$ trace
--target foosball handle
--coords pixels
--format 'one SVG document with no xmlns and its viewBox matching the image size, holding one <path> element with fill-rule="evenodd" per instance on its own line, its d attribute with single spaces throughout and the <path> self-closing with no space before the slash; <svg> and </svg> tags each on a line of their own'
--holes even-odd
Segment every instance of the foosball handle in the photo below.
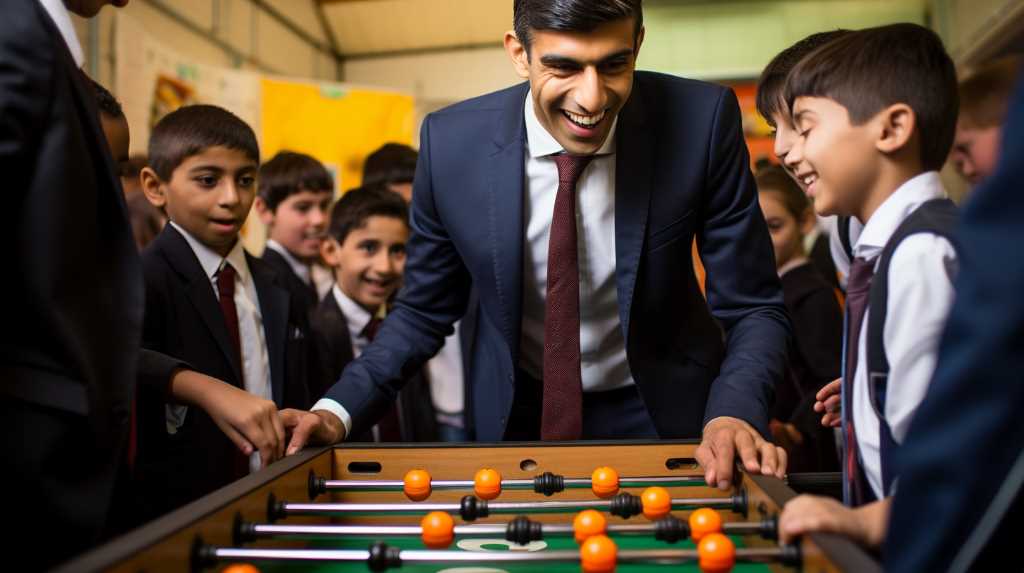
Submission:
<svg viewBox="0 0 1024 573">
<path fill-rule="evenodd" d="M 213 553 L 213 547 L 206 544 L 200 535 L 196 535 L 191 546 L 190 557 L 190 564 L 189 569 L 191 573 L 201 573 L 212 567 L 216 566 L 217 561 Z"/>
<path fill-rule="evenodd" d="M 236 512 L 234 516 L 232 527 L 232 540 L 234 546 L 241 546 L 256 539 L 254 532 L 254 527 L 252 523 L 245 522 L 240 512 Z"/>
<path fill-rule="evenodd" d="M 749 503 L 748 493 L 744 487 L 740 487 L 732 498 L 733 507 L 731 509 L 734 513 L 738 513 L 744 517 L 748 517 Z"/>
<path fill-rule="evenodd" d="M 268 523 L 274 523 L 279 519 L 285 517 L 284 506 L 284 502 L 279 502 L 274 494 L 270 493 L 267 499 L 267 519 Z"/>
<path fill-rule="evenodd" d="M 316 499 L 320 494 L 326 493 L 325 478 L 316 475 L 313 470 L 310 470 L 308 476 L 308 490 L 309 498 L 311 501 Z"/>
</svg>

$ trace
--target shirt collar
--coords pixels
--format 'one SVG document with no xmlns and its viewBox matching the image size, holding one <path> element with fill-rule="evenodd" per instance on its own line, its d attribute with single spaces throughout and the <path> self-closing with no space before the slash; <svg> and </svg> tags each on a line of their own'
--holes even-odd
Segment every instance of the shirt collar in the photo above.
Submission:
<svg viewBox="0 0 1024 573">
<path fill-rule="evenodd" d="M 947 197 L 938 172 L 928 171 L 912 178 L 903 184 L 877 208 L 865 226 L 854 248 L 855 256 L 871 259 L 877 256 L 904 219 L 922 204 L 930 200 Z"/>
<path fill-rule="evenodd" d="M 540 122 L 536 115 L 531 94 L 528 90 L 526 97 L 524 115 L 526 127 L 529 153 L 532 158 L 536 158 L 560 153 L 565 150 Z M 604 143 L 595 155 L 606 155 L 615 153 L 615 141 L 618 117 L 613 118 L 613 124 Z"/>
<path fill-rule="evenodd" d="M 243 285 L 248 282 L 250 275 L 242 242 L 238 239 L 226 257 L 222 257 L 217 253 L 201 242 L 174 221 L 169 221 L 172 226 L 182 234 L 195 254 L 206 276 L 213 281 L 226 260 L 235 270 L 239 280 Z"/>
<path fill-rule="evenodd" d="M 337 303 L 345 316 L 350 335 L 353 339 L 358 338 L 364 338 L 363 333 L 367 325 L 373 317 L 370 312 L 347 296 L 340 288 L 336 282 L 332 288 L 333 295 Z"/>
<path fill-rule="evenodd" d="M 68 11 L 61 0 L 39 0 L 42 6 L 57 27 L 74 60 L 77 67 L 80 68 L 84 65 L 84 53 L 76 34 Z"/>
<path fill-rule="evenodd" d="M 809 259 L 806 257 L 797 257 L 790 260 L 777 270 L 777 273 L 780 278 L 787 273 L 792 270 L 799 267 L 809 263 Z"/>
<path fill-rule="evenodd" d="M 272 239 L 268 239 L 266 246 L 281 255 L 295 274 L 307 285 L 311 285 L 311 271 L 310 266 L 305 264 L 291 254 L 283 245 Z"/>
</svg>

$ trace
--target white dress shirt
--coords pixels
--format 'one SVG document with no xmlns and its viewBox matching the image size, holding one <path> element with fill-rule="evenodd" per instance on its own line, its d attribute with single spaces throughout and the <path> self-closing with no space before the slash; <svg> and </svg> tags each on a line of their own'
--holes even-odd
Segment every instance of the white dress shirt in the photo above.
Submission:
<svg viewBox="0 0 1024 573">
<path fill-rule="evenodd" d="M 272 239 L 267 239 L 266 248 L 272 249 L 283 257 L 295 275 L 299 277 L 306 285 L 312 285 L 311 269 L 310 265 L 304 263 L 292 255 L 286 248 L 276 241 Z"/>
<path fill-rule="evenodd" d="M 577 227 L 580 303 L 580 352 L 583 391 L 603 391 L 634 384 L 626 358 L 625 341 L 620 324 L 616 280 L 615 221 L 615 134 L 617 125 L 613 124 L 606 140 L 577 182 Z M 549 238 L 554 205 L 558 189 L 558 171 L 552 155 L 565 150 L 540 123 L 535 114 L 532 97 L 527 93 L 524 110 L 528 147 L 525 163 L 526 185 L 524 207 L 523 313 L 522 318 L 520 368 L 539 381 L 543 376 L 544 326 Z"/>
<path fill-rule="evenodd" d="M 446 338 L 443 346 L 436 356 L 427 362 L 426 367 L 432 401 L 436 411 L 436 418 L 441 423 L 458 427 L 464 427 L 464 421 L 461 415 L 464 409 L 464 378 L 460 332 L 461 320 L 453 324 L 454 332 Z"/>
<path fill-rule="evenodd" d="M 923 398 L 934 373 L 941 334 L 954 297 L 952 281 L 957 269 L 956 253 L 948 239 L 929 233 L 919 233 L 907 237 L 894 252 L 890 262 L 887 311 L 883 337 L 890 368 L 885 401 L 885 414 L 896 442 L 902 443 L 913 415 Z M 854 248 L 855 256 L 870 260 L 878 258 L 889 239 L 904 220 L 925 201 L 947 197 L 937 172 L 927 172 L 907 181 L 877 209 L 865 226 Z M 879 420 L 870 402 L 866 370 L 869 308 L 865 315 L 859 336 L 858 360 L 854 376 L 853 417 L 862 463 L 869 483 L 877 498 L 883 498 L 880 452 Z"/>
<path fill-rule="evenodd" d="M 62 0 L 39 0 L 41 5 L 56 25 L 62 37 L 70 52 L 77 67 L 80 68 L 84 65 L 84 53 L 75 32 L 69 13 Z"/>
<path fill-rule="evenodd" d="M 269 358 L 263 321 L 258 296 L 241 241 L 237 242 L 225 258 L 199 241 L 179 225 L 172 221 L 171 225 L 183 235 L 199 262 L 210 283 L 215 297 L 219 300 L 217 285 L 217 275 L 225 263 L 230 263 L 236 273 L 234 299 L 238 315 L 242 360 L 242 371 L 244 387 L 247 392 L 268 400 L 273 400 L 270 375 Z M 168 430 L 173 434 L 184 420 L 187 409 L 180 406 L 168 407 Z M 260 467 L 259 452 L 254 452 L 250 459 L 250 467 L 254 471 Z"/>
</svg>

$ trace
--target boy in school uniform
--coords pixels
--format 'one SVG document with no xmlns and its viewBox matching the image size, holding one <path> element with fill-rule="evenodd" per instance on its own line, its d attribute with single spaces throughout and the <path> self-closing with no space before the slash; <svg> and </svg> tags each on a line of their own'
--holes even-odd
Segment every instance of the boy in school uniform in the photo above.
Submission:
<svg viewBox="0 0 1024 573">
<path fill-rule="evenodd" d="M 334 183 L 331 175 L 319 161 L 309 155 L 288 151 L 281 151 L 260 167 L 258 189 L 255 206 L 261 220 L 268 228 L 268 242 L 261 258 L 278 272 L 291 292 L 301 303 L 307 314 L 312 312 L 320 302 L 312 275 L 312 266 L 319 253 L 327 223 L 328 212 L 333 194 Z"/>
<path fill-rule="evenodd" d="M 142 185 L 148 199 L 168 214 L 170 222 L 142 255 L 146 294 L 143 340 L 145 346 L 185 360 L 195 369 L 285 408 L 308 404 L 307 370 L 310 357 L 298 305 L 270 268 L 244 251 L 238 235 L 255 197 L 259 156 L 256 138 L 250 127 L 231 113 L 215 106 L 186 106 L 166 116 L 154 127 L 149 144 L 149 167 L 142 170 Z M 171 403 L 162 395 L 140 390 L 139 458 L 135 470 L 145 512 L 151 517 L 173 509 L 241 477 L 267 463 L 257 452 L 245 456 L 232 445 L 232 431 L 202 410 Z M 266 433 L 284 436 L 278 417 L 263 421 Z"/>
<path fill-rule="evenodd" d="M 867 546 L 877 547 L 883 538 L 891 494 L 897 481 L 891 462 L 926 391 L 934 371 L 940 335 L 954 295 L 952 281 L 958 260 L 950 236 L 957 208 L 947 199 L 938 174 L 952 146 L 958 107 L 955 68 L 936 33 L 914 24 L 895 24 L 853 32 L 820 48 L 799 62 L 787 79 L 785 95 L 798 136 L 786 156 L 786 164 L 805 185 L 818 213 L 854 216 L 865 224 L 854 248 L 848 286 L 843 378 L 825 387 L 815 408 L 825 412 L 823 424 L 842 427 L 844 450 L 842 456 L 845 506 L 829 498 L 802 495 L 787 504 L 780 519 L 780 536 L 784 542 L 809 531 L 831 531 L 845 534 Z"/>
<path fill-rule="evenodd" d="M 1019 56 L 1008 56 L 983 65 L 961 81 L 959 87 L 960 111 L 956 134 L 950 159 L 959 174 L 973 186 L 979 185 L 995 171 L 1002 135 L 1002 127 L 1015 83 L 1023 59 Z"/>
<path fill-rule="evenodd" d="M 334 272 L 335 283 L 313 316 L 313 332 L 327 375 L 324 391 L 339 379 L 346 366 L 359 355 L 375 337 L 388 302 L 401 284 L 405 262 L 405 246 L 409 236 L 408 207 L 400 195 L 374 184 L 349 191 L 334 205 L 327 237 L 322 246 L 322 258 Z M 361 436 L 353 436 L 358 441 L 432 441 L 437 439 L 436 423 L 428 384 L 421 374 L 417 372 L 395 399 L 395 404 L 381 421 Z"/>
</svg>

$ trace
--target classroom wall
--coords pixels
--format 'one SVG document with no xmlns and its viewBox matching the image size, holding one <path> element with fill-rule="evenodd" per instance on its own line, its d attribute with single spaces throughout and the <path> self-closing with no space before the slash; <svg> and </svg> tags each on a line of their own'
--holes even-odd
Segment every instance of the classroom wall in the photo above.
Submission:
<svg viewBox="0 0 1024 573">
<path fill-rule="evenodd" d="M 128 15 L 152 37 L 201 64 L 260 71 L 281 75 L 336 80 L 339 69 L 330 55 L 311 46 L 247 0 L 133 0 L 119 12 Z M 102 10 L 99 16 L 91 20 L 74 17 L 75 27 L 87 56 L 86 71 L 106 85 L 115 85 L 114 75 L 114 9 L 107 7 Z M 314 13 L 314 0 L 264 0 L 296 23 L 315 40 L 325 46 L 328 42 Z M 176 19 L 185 18 L 203 31 L 199 34 Z"/>
</svg>

